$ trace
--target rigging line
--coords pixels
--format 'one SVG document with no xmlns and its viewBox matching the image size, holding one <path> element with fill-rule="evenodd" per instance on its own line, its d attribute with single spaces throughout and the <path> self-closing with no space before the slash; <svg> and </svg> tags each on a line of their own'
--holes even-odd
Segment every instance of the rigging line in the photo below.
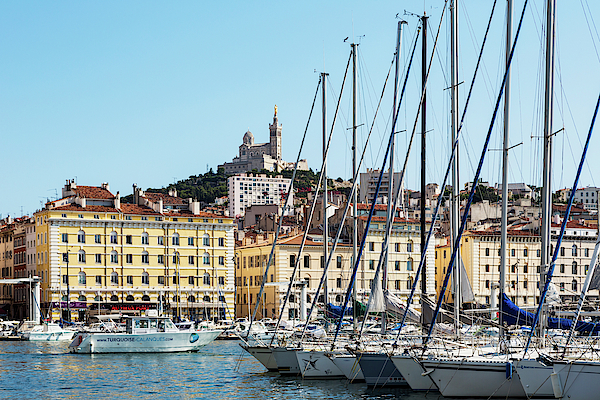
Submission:
<svg viewBox="0 0 600 400">
<path fill-rule="evenodd" d="M 265 284 L 267 280 L 269 270 L 273 257 L 275 248 L 281 227 L 283 219 L 284 212 L 290 199 L 291 193 L 293 193 L 293 187 L 298 167 L 299 162 L 313 111 L 319 89 L 319 86 L 321 82 L 321 78 L 320 76 L 315 94 L 307 122 L 296 161 L 294 170 L 290 182 L 285 202 L 282 208 L 282 214 L 278 224 L 277 231 L 276 231 L 268 262 L 266 266 L 258 297 L 259 301 L 255 305 L 253 313 L 251 316 L 248 331 L 248 336 L 250 335 L 252 324 L 257 312 L 264 290 Z"/>
<path fill-rule="evenodd" d="M 322 163 L 321 172 L 323 172 L 327 158 L 330 149 L 331 141 L 338 115 L 341 103 L 342 94 L 343 94 L 347 76 L 350 65 L 352 58 L 352 51 L 348 59 L 344 75 L 340 92 L 340 97 L 338 98 L 329 136 Z M 307 317 L 307 321 L 310 320 L 310 316 L 318 299 L 318 290 L 311 306 L 311 311 Z M 306 323 L 302 332 L 301 337 L 301 341 L 304 336 L 307 328 L 309 324 Z M 327 177 L 324 177 L 324 185 L 328 184 L 327 183 Z M 325 278 L 325 273 L 321 280 L 321 284 L 323 282 L 323 278 Z M 328 199 L 323 199 L 324 202 Z M 321 180 L 323 174 L 321 174 Z M 326 243 L 323 244 L 326 246 Z"/>
<path fill-rule="evenodd" d="M 393 122 L 392 127 L 392 131 L 383 162 L 377 185 L 373 199 L 373 203 L 370 209 L 369 214 L 360 245 L 356 260 L 353 260 L 354 266 L 353 265 L 352 275 L 346 293 L 343 306 L 340 313 L 341 317 L 336 328 L 333 342 L 335 342 L 341 328 L 343 317 L 347 309 L 348 302 L 351 295 L 354 284 L 355 284 L 356 276 L 364 248 L 372 217 L 374 213 L 376 200 L 378 196 L 382 179 L 387 161 L 390 148 L 395 135 L 394 134 L 395 126 L 398 115 L 396 111 L 396 117 Z M 398 110 L 400 109 L 404 95 L 414 55 L 417 45 L 418 38 L 421 28 L 418 26 L 412 51 L 399 101 Z M 411 144 L 415 134 L 416 126 L 416 122 L 411 137 Z M 410 147 L 405 162 L 405 168 L 410 151 Z M 423 100 L 423 93 L 421 99 L 421 104 Z M 401 187 L 401 181 L 398 186 Z"/>
<path fill-rule="evenodd" d="M 589 32 L 591 37 L 595 52 L 599 62 L 600 62 L 600 55 L 597 47 L 595 38 L 592 31 L 588 17 L 588 12 L 590 16 L 590 19 L 592 19 L 592 24 L 594 25 L 594 29 L 596 33 L 596 36 L 598 36 L 598 31 L 595 24 L 591 10 L 589 10 L 589 5 L 587 1 L 586 0 L 586 4 L 588 8 L 588 10 L 587 11 L 583 3 L 583 0 L 580 0 L 580 4 L 582 5 L 584 15 Z"/>
<path fill-rule="evenodd" d="M 541 309 L 543 305 L 552 279 L 556 261 L 559 253 L 563 237 L 564 236 L 570 213 L 581 173 L 586 156 L 597 115 L 600 104 L 600 95 L 599 95 L 589 130 L 576 175 L 571 191 L 567 205 L 559 236 L 558 237 L 551 262 L 547 273 L 544 288 L 541 294 L 539 304 L 534 319 L 524 352 L 524 358 L 527 353 L 529 347 L 538 322 Z"/>
<path fill-rule="evenodd" d="M 430 338 L 445 295 L 450 276 L 456 260 L 457 250 L 460 246 L 460 241 L 465 228 L 469 212 L 473 199 L 477 182 L 479 178 L 493 129 L 499 107 L 504 91 L 508 74 L 522 26 L 523 19 L 527 8 L 528 0 L 525 0 L 515 37 L 507 62 L 503 80 L 497 98 L 496 103 L 484 144 L 477 171 L 475 175 L 469 197 L 467 201 L 458 234 L 454 244 L 453 250 L 436 307 L 431 322 L 429 331 L 426 339 L 424 342 L 425 347 Z"/>
</svg>

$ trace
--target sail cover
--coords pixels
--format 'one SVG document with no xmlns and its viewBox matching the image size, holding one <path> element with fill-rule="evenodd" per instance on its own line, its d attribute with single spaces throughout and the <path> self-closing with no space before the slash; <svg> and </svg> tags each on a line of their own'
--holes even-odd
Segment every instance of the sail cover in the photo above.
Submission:
<svg viewBox="0 0 600 400">
<path fill-rule="evenodd" d="M 397 317 L 398 318 L 402 318 L 405 312 L 406 308 L 404 302 L 399 298 L 388 291 L 385 291 L 385 300 L 386 308 L 387 312 Z M 415 323 L 419 323 L 421 316 L 419 312 L 415 310 L 411 307 L 409 307 L 406 320 Z"/>
<path fill-rule="evenodd" d="M 460 261 L 460 283 L 461 287 L 460 288 L 461 298 L 463 303 L 474 302 L 475 298 L 465 267 L 461 256 Z"/>
<path fill-rule="evenodd" d="M 368 312 L 371 313 L 382 312 L 386 310 L 384 293 L 383 292 L 381 279 L 378 279 L 378 274 L 376 274 L 370 296 L 368 304 Z"/>
</svg>

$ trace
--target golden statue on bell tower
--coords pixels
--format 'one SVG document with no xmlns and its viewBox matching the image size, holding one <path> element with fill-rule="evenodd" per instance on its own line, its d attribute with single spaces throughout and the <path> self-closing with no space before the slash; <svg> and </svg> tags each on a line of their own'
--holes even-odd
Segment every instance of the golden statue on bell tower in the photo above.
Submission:
<svg viewBox="0 0 600 400">
<path fill-rule="evenodd" d="M 274 107 L 274 116 L 277 117 L 278 108 L 276 104 Z"/>
</svg>

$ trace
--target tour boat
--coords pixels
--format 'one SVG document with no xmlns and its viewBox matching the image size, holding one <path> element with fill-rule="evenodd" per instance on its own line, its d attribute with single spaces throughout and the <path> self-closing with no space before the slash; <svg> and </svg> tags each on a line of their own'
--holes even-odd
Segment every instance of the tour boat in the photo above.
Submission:
<svg viewBox="0 0 600 400">
<path fill-rule="evenodd" d="M 221 330 L 199 330 L 191 329 L 181 330 L 177 328 L 170 318 L 153 316 L 135 317 L 126 317 L 126 331 L 122 333 L 99 333 L 79 332 L 69 346 L 70 353 L 117 353 L 140 352 L 186 352 L 197 351 L 203 346 L 213 341 L 219 334 Z"/>
<path fill-rule="evenodd" d="M 36 341 L 61 341 L 72 340 L 77 331 L 74 330 L 64 329 L 59 325 L 55 323 L 46 323 L 34 326 L 32 329 L 24 332 L 21 334 L 23 340 Z"/>
</svg>

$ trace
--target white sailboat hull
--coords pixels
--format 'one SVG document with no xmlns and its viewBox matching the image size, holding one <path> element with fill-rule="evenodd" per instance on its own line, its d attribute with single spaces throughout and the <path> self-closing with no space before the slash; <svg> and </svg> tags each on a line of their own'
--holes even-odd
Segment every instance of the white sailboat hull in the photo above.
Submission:
<svg viewBox="0 0 600 400">
<path fill-rule="evenodd" d="M 584 399 L 594 399 L 600 397 L 600 363 L 596 362 L 574 361 L 570 362 L 564 361 L 554 362 L 553 371 L 555 375 L 552 380 L 553 391 L 556 398 Z"/>
<path fill-rule="evenodd" d="M 366 382 L 368 386 L 377 387 L 388 386 L 408 386 L 407 382 L 402 376 L 388 356 L 384 353 L 365 353 L 356 354 Z"/>
<path fill-rule="evenodd" d="M 276 362 L 278 372 L 282 375 L 301 375 L 300 369 L 297 358 L 295 352 L 299 349 L 290 349 L 282 347 L 283 348 L 273 348 L 272 352 Z"/>
<path fill-rule="evenodd" d="M 428 375 L 423 375 L 424 370 L 419 362 L 409 355 L 405 354 L 391 356 L 390 358 L 402 376 L 407 382 L 411 389 L 417 391 L 438 391 L 437 387 Z"/>
<path fill-rule="evenodd" d="M 518 376 L 515 372 L 510 377 L 508 372 L 513 367 L 505 362 L 498 361 L 452 360 L 423 360 L 422 363 L 427 371 L 432 370 L 429 375 L 444 397 L 466 397 L 471 398 L 475 397 L 492 398 L 522 398 L 526 396 Z"/>
<path fill-rule="evenodd" d="M 541 363 L 535 359 L 523 359 L 518 362 L 516 366 L 518 375 L 524 390 L 528 398 L 553 398 L 554 396 L 551 379 L 551 375 L 553 371 L 553 367 Z"/>
<path fill-rule="evenodd" d="M 364 376 L 361 369 L 357 359 L 355 355 L 351 354 L 337 354 L 333 353 L 328 356 L 334 364 L 340 369 L 346 378 L 352 382 L 360 381 L 364 381 Z"/>
<path fill-rule="evenodd" d="M 346 376 L 343 373 L 331 360 L 324 351 L 313 350 L 311 351 L 305 351 L 297 350 L 296 355 L 301 373 L 303 378 L 325 379 L 342 378 Z"/>
<path fill-rule="evenodd" d="M 65 331 L 47 332 L 30 332 L 27 336 L 29 341 L 65 341 L 72 340 L 77 332 L 64 330 Z"/>
<path fill-rule="evenodd" d="M 218 336 L 221 331 L 217 330 L 208 330 L 206 331 L 192 331 L 162 332 L 131 334 L 123 333 L 82 333 L 78 334 L 70 345 L 69 350 L 73 353 L 84 353 L 88 354 L 105 353 L 155 352 L 184 352 L 197 351 L 203 346 L 211 342 Z"/>
<path fill-rule="evenodd" d="M 275 358 L 273 354 L 272 348 L 265 346 L 247 346 L 243 344 L 240 344 L 241 347 L 254 357 L 270 371 L 278 371 L 278 367 Z"/>
</svg>

